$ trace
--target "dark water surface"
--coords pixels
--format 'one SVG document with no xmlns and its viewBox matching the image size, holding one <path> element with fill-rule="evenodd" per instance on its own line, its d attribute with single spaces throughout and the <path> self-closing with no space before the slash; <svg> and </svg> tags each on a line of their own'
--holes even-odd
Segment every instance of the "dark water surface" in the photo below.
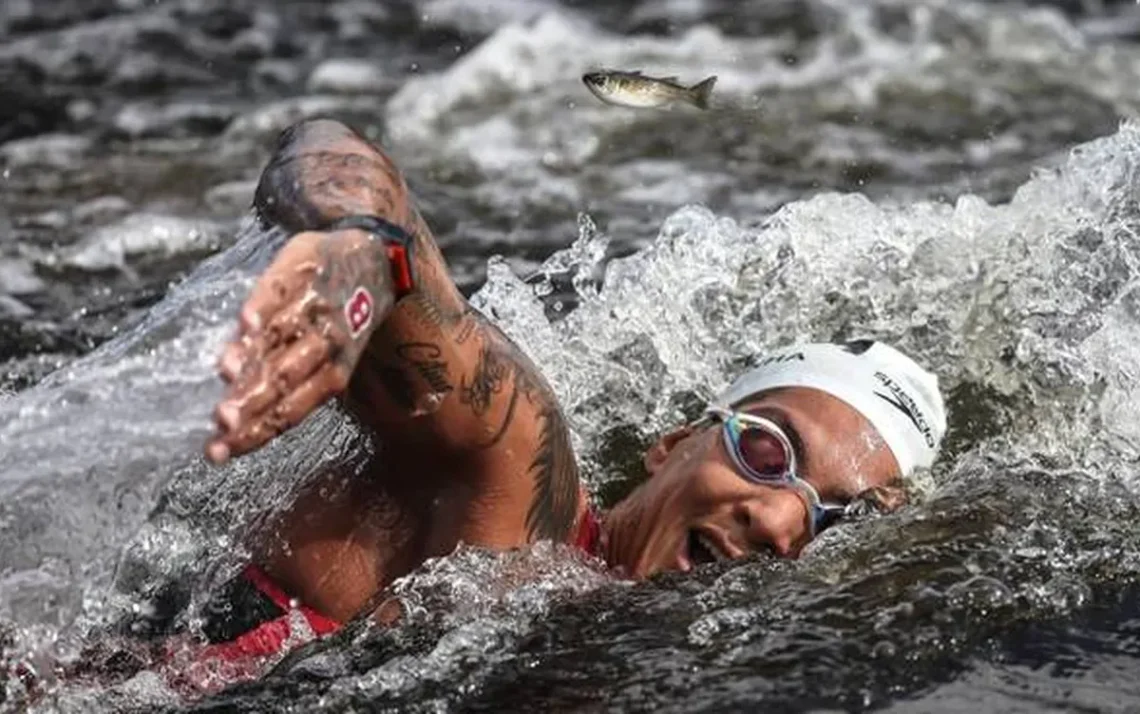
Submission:
<svg viewBox="0 0 1140 714">
<path fill-rule="evenodd" d="M 627 486 L 642 445 L 766 348 L 793 340 L 875 336 L 893 341 L 939 371 L 952 409 L 946 454 L 932 473 L 916 476 L 912 506 L 828 532 L 796 563 L 759 558 L 632 586 L 614 581 L 571 554 L 544 546 L 503 556 L 466 549 L 427 565 L 400 585 L 410 621 L 389 630 L 354 631 L 304 647 L 262 679 L 186 700 L 128 661 L 113 682 L 56 685 L 33 709 L 39 711 L 1097 711 L 1140 710 L 1140 520 L 1140 193 L 1140 6 L 1133 2 L 982 2 L 875 0 L 718 0 L 422 2 L 199 0 L 6 0 L 0 7 L 0 615 L 5 658 L 64 659 L 108 642 L 108 629 L 164 617 L 193 633 L 195 610 L 242 565 L 244 544 L 311 474 L 359 458 L 371 445 L 331 408 L 260 453 L 219 470 L 198 460 L 219 386 L 211 367 L 245 289 L 283 236 L 260 234 L 247 219 L 252 188 L 277 132 L 303 117 L 336 116 L 387 146 L 404 168 L 464 290 L 536 359 L 566 406 L 591 489 L 603 499 Z M 578 77 L 599 65 L 718 80 L 713 111 L 634 112 L 596 103 Z M 19 687 L 9 681 L 1 708 L 26 709 Z"/>
</svg>

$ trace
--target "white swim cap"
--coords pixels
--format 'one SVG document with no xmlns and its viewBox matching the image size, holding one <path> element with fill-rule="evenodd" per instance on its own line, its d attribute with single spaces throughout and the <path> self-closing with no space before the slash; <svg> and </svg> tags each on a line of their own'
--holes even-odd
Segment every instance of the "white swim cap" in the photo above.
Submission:
<svg viewBox="0 0 1140 714">
<path fill-rule="evenodd" d="M 946 427 L 946 413 L 937 377 L 894 348 L 879 342 L 864 340 L 840 344 L 823 343 L 796 345 L 768 355 L 755 367 L 735 380 L 719 398 L 722 405 L 732 407 L 761 392 L 775 388 L 795 386 L 816 388 L 842 400 L 857 410 L 875 427 L 894 455 L 903 476 L 909 475 L 915 467 L 929 467 L 933 462 Z"/>
</svg>

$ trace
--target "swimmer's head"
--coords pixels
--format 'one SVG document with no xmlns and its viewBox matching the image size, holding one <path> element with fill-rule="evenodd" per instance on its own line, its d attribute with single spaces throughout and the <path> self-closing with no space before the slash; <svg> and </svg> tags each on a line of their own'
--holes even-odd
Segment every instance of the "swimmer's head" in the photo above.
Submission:
<svg viewBox="0 0 1140 714">
<path fill-rule="evenodd" d="M 878 342 L 864 341 L 841 344 L 810 344 L 794 346 L 765 356 L 756 367 L 737 378 L 712 405 L 704 418 L 663 435 L 643 458 L 650 478 L 606 516 L 605 554 L 610 563 L 640 577 L 664 570 L 683 570 L 710 559 L 739 558 L 757 550 L 794 558 L 814 536 L 842 516 L 847 505 L 866 497 L 889 509 L 902 502 L 901 481 L 915 469 L 932 465 L 946 427 L 946 413 L 936 377 L 895 349 Z"/>
</svg>

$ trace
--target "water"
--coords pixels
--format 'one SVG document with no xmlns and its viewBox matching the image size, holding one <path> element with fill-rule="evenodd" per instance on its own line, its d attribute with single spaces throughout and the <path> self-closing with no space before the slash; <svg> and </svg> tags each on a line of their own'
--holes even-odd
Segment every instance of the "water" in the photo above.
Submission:
<svg viewBox="0 0 1140 714">
<path fill-rule="evenodd" d="M 331 407 L 254 457 L 214 470 L 198 458 L 220 388 L 211 366 L 249 281 L 284 236 L 259 234 L 244 209 L 273 134 L 291 120 L 329 111 L 388 143 L 406 170 L 466 292 L 536 359 L 564 404 L 591 490 L 605 503 L 629 488 L 642 447 L 657 430 L 682 419 L 766 347 L 794 340 L 876 336 L 897 344 L 940 373 L 952 412 L 945 453 L 933 471 L 914 478 L 912 506 L 827 532 L 795 563 L 757 558 L 630 586 L 560 547 L 497 555 L 467 548 L 431 563 L 398 585 L 410 619 L 396 628 L 352 631 L 302 648 L 259 681 L 173 693 L 144 659 L 114 678 L 53 686 L 34 711 L 660 710 L 1127 711 L 1137 709 L 1140 494 L 1140 209 L 1135 188 L 1140 173 L 1140 52 L 1134 3 L 1038 3 L 1029 11 L 999 2 L 499 2 L 477 13 L 464 3 L 283 3 L 89 2 L 41 6 L 13 1 L 0 10 L 0 67 L 26 112 L 0 115 L 0 360 L 0 622 L 9 633 L 5 654 L 41 662 L 124 646 L 114 632 L 167 620 L 193 633 L 195 608 L 242 566 L 247 541 L 311 474 L 357 463 L 373 446 Z M 595 104 L 577 78 L 590 65 L 636 66 L 695 79 L 719 74 L 714 112 L 633 113 Z M 20 711 L 19 688 L 9 682 L 6 707 Z"/>
</svg>

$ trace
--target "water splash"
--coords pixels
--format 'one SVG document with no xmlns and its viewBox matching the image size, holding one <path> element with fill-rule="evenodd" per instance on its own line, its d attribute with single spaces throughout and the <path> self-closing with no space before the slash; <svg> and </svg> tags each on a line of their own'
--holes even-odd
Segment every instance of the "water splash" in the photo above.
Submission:
<svg viewBox="0 0 1140 714">
<path fill-rule="evenodd" d="M 54 373 L 35 386 L 0 400 L 0 546 L 0 623 L 17 623 L 18 645 L 4 654 L 66 660 L 82 649 L 90 633 L 142 627 L 151 619 L 170 619 L 191 602 L 198 602 L 243 564 L 244 542 L 278 509 L 291 502 L 292 489 L 315 472 L 357 459 L 368 447 L 357 430 L 332 407 L 323 409 L 280 445 L 221 469 L 208 466 L 200 454 L 211 427 L 209 413 L 222 391 L 214 366 L 222 344 L 232 331 L 236 312 L 256 273 L 267 264 L 284 236 L 263 231 L 248 223 L 234 248 L 207 261 L 121 336 Z M 294 448 L 301 442 L 321 445 L 317 448 Z"/>
<path fill-rule="evenodd" d="M 938 683 L 998 650 L 1023 627 L 1056 621 L 1135 584 L 1140 567 L 1137 526 L 1137 334 L 1138 208 L 1135 197 L 1140 126 L 1129 122 L 1025 182 L 1007 205 L 968 195 L 953 202 L 876 202 L 864 196 L 826 193 L 787 205 L 753 226 L 694 204 L 671 213 L 650 247 L 615 259 L 608 247 L 623 237 L 582 220 L 577 241 L 526 280 L 492 260 L 487 285 L 471 298 L 532 355 L 565 405 L 592 491 L 601 494 L 631 479 L 629 465 L 660 429 L 683 419 L 766 349 L 796 340 L 877 337 L 897 344 L 940 373 L 952 407 L 947 456 L 919 483 L 917 502 L 901 512 L 830 531 L 797 562 L 750 561 L 702 568 L 692 577 L 667 576 L 634 588 L 601 587 L 598 573 L 556 552 L 493 555 L 465 550 L 433 563 L 398 586 L 410 605 L 408 621 L 296 659 L 276 677 L 223 695 L 222 703 L 291 701 L 312 707 L 384 702 L 410 709 L 486 708 L 508 695 L 532 705 L 645 707 L 868 706 Z M 0 400 L 0 551 L 4 558 L 0 618 L 18 623 L 23 641 L 72 650 L 92 628 L 150 602 L 167 583 L 182 587 L 180 606 L 201 597 L 238 567 L 243 536 L 261 517 L 251 503 L 282 504 L 311 473 L 367 455 L 369 444 L 330 408 L 258 455 L 219 472 L 206 468 L 197 457 L 217 390 L 211 365 L 250 277 L 280 241 L 248 229 L 235 248 L 207 263 L 123 336 L 31 389 Z M 90 707 L 91 693 L 63 691 L 55 704 Z M 133 698 L 148 682 L 145 673 L 108 693 Z M 565 290 L 574 293 L 574 309 L 551 310 Z M 1035 20 L 1024 32 L 1063 33 Z M 995 34 L 1022 32 L 1007 22 Z"/>
</svg>

